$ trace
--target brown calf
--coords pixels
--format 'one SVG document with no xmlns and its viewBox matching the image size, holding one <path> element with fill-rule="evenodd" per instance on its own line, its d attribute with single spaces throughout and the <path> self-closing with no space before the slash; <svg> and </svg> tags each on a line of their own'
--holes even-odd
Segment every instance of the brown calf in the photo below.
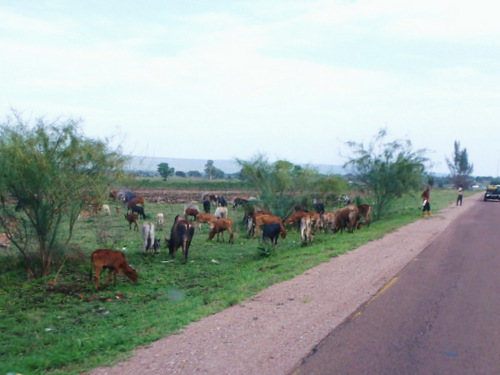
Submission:
<svg viewBox="0 0 500 375">
<path fill-rule="evenodd" d="M 203 223 L 211 224 L 209 223 L 216 220 L 216 219 L 215 215 L 208 213 L 198 213 L 200 214 L 196 215 L 196 224 L 198 224 L 199 232 L 201 232 L 201 228 Z"/>
<path fill-rule="evenodd" d="M 126 260 L 124 253 L 119 251 L 106 249 L 98 249 L 92 253 L 91 257 L 90 280 L 92 280 L 92 269 L 95 268 L 95 289 L 98 290 L 100 283 L 100 274 L 102 270 L 107 269 L 109 270 L 108 277 L 105 286 L 109 284 L 112 275 L 114 279 L 114 284 L 116 287 L 116 278 L 118 274 L 122 274 L 126 276 L 134 282 L 138 281 L 137 271 L 130 267 L 130 266 Z"/>
<path fill-rule="evenodd" d="M 234 244 L 233 224 L 233 220 L 228 218 L 221 218 L 211 222 L 210 223 L 211 230 L 209 234 L 209 240 L 213 239 L 216 233 L 217 235 L 217 241 L 219 241 L 219 233 L 222 237 L 222 242 L 224 242 L 224 231 L 228 231 L 229 235 L 229 243 Z"/>
<path fill-rule="evenodd" d="M 136 214 L 125 214 L 125 217 L 126 219 L 129 223 L 129 230 L 133 229 L 132 228 L 132 224 L 136 225 L 135 226 L 134 230 L 137 230 L 138 232 L 138 222 L 137 224 L 138 219 L 138 215 Z"/>
<path fill-rule="evenodd" d="M 184 217 L 187 221 L 189 218 L 189 216 L 192 216 L 194 221 L 195 218 L 196 220 L 197 215 L 200 213 L 199 209 L 198 209 L 194 207 L 186 207 L 184 211 Z"/>
<path fill-rule="evenodd" d="M 358 211 L 358 220 L 362 217 L 364 218 L 365 224 L 368 228 L 370 226 L 371 220 L 372 206 L 367 204 L 362 204 L 358 206 L 357 205 Z"/>
</svg>

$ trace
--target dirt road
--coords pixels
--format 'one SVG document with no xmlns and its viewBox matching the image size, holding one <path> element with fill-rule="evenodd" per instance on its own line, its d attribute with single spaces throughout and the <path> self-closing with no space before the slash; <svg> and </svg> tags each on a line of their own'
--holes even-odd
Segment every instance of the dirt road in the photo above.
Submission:
<svg viewBox="0 0 500 375">
<path fill-rule="evenodd" d="M 128 361 L 109 367 L 95 369 L 91 374 L 95 375 L 114 374 L 119 375 L 144 373 L 153 374 L 194 374 L 271 375 L 288 374 L 330 332 L 373 296 L 403 268 L 434 240 L 457 217 L 479 202 L 480 194 L 465 199 L 462 208 L 451 205 L 428 219 L 422 219 L 348 253 L 320 265 L 291 280 L 274 285 L 253 298 L 214 315 L 210 316 L 190 325 L 180 335 L 173 335 L 135 351 L 134 357 Z"/>
</svg>

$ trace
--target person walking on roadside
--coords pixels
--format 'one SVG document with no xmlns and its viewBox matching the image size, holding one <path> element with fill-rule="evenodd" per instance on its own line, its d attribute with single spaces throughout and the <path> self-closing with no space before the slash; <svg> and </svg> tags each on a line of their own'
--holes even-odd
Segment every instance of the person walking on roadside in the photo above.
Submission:
<svg viewBox="0 0 500 375">
<path fill-rule="evenodd" d="M 458 205 L 462 206 L 463 194 L 463 189 L 462 185 L 459 185 L 458 192 L 458 194 L 456 203 L 457 207 Z"/>
<path fill-rule="evenodd" d="M 430 196 L 430 187 L 428 184 L 426 188 L 424 191 L 421 196 L 422 196 L 423 200 L 422 217 L 424 217 L 426 212 L 427 212 L 429 218 L 431 215 Z"/>
</svg>

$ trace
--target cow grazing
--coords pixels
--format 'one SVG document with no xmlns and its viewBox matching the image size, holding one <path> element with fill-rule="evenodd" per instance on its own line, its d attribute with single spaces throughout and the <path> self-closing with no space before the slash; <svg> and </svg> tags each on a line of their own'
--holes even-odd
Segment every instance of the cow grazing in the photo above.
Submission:
<svg viewBox="0 0 500 375">
<path fill-rule="evenodd" d="M 130 266 L 126 260 L 124 253 L 119 251 L 106 249 L 99 249 L 94 251 L 91 255 L 90 280 L 92 280 L 92 269 L 95 268 L 95 289 L 98 290 L 100 282 L 100 274 L 102 270 L 107 269 L 109 270 L 108 277 L 105 286 L 109 284 L 112 274 L 114 279 L 114 284 L 116 287 L 116 278 L 118 274 L 122 274 L 126 276 L 134 282 L 138 281 L 137 271 L 130 267 Z"/>
<path fill-rule="evenodd" d="M 308 216 L 309 213 L 306 211 L 297 211 L 293 213 L 284 221 L 284 225 L 291 225 L 296 224 L 298 229 L 300 229 L 300 222 L 303 216 Z"/>
<path fill-rule="evenodd" d="M 227 201 L 224 196 L 216 196 L 217 205 L 221 207 L 226 207 L 227 205 Z"/>
<path fill-rule="evenodd" d="M 343 208 L 342 208 L 335 212 L 335 217 L 334 234 L 340 230 L 342 234 L 345 228 L 349 233 L 353 233 L 353 232 L 357 225 L 358 208 L 353 205 L 349 205 Z"/>
<path fill-rule="evenodd" d="M 249 202 L 248 198 L 244 197 L 238 197 L 240 196 L 233 198 L 233 209 L 235 209 L 240 205 L 245 205 L 249 203 Z"/>
<path fill-rule="evenodd" d="M 252 235 L 256 236 L 255 231 L 256 218 L 263 215 L 271 215 L 271 213 L 270 212 L 266 210 L 262 211 L 257 211 L 253 209 L 250 211 L 245 211 L 244 221 L 246 225 L 247 231 L 247 238 L 250 238 L 251 234 Z"/>
<path fill-rule="evenodd" d="M 127 201 L 128 202 L 127 207 L 129 210 L 132 206 L 140 204 L 143 207 L 145 207 L 145 201 L 144 197 L 140 196 L 136 196 Z"/>
<path fill-rule="evenodd" d="M 228 214 L 228 212 L 227 207 L 217 207 L 217 208 L 214 213 L 214 215 L 217 219 L 226 218 L 227 218 Z"/>
<path fill-rule="evenodd" d="M 98 204 L 91 206 L 92 212 L 93 215 L 97 215 L 102 208 L 101 205 Z"/>
<path fill-rule="evenodd" d="M 364 219 L 365 224 L 368 228 L 369 227 L 371 222 L 372 206 L 367 204 L 362 204 L 358 206 L 357 205 L 358 211 L 358 221 L 362 216 Z"/>
<path fill-rule="evenodd" d="M 86 218 L 88 219 L 91 218 L 92 214 L 90 211 L 86 210 L 81 210 L 78 216 L 78 220 L 82 220 Z"/>
<path fill-rule="evenodd" d="M 194 205 L 186 205 L 185 207 L 184 205 L 184 210 L 183 214 L 185 219 L 188 220 L 190 215 L 191 217 L 192 215 L 193 220 L 195 220 L 197 215 L 200 213 L 200 210 L 198 206 Z"/>
<path fill-rule="evenodd" d="M 144 243 L 144 254 L 146 254 L 150 251 L 156 253 L 154 254 L 160 253 L 160 240 L 155 238 L 155 225 L 151 222 L 144 222 L 141 229 L 142 234 Z"/>
<path fill-rule="evenodd" d="M 123 202 L 128 203 L 137 196 L 133 193 L 129 191 L 122 191 L 117 195 L 123 199 Z"/>
<path fill-rule="evenodd" d="M 322 223 L 323 229 L 324 227 L 325 232 L 330 230 L 333 233 L 335 225 L 335 213 L 331 212 L 324 212 L 321 216 Z"/>
<path fill-rule="evenodd" d="M 208 213 L 201 213 L 196 216 L 196 221 L 195 221 L 198 226 L 199 230 L 199 232 L 201 232 L 201 228 L 203 223 L 211 224 L 209 223 L 216 220 L 216 219 L 215 215 Z"/>
<path fill-rule="evenodd" d="M 146 219 L 146 215 L 143 207 L 137 205 L 133 205 L 131 208 L 131 214 L 136 213 L 141 217 L 144 219 Z"/>
<path fill-rule="evenodd" d="M 112 213 L 111 212 L 109 205 L 105 204 L 103 204 L 102 207 L 102 209 L 105 215 L 108 216 Z"/>
<path fill-rule="evenodd" d="M 192 223 L 188 220 L 183 219 L 178 215 L 174 218 L 174 223 L 171 229 L 170 239 L 166 239 L 166 247 L 168 247 L 170 256 L 175 257 L 175 253 L 178 248 L 182 246 L 183 258 L 183 263 L 186 264 L 188 257 L 188 253 L 191 242 L 194 235 L 194 227 Z"/>
<path fill-rule="evenodd" d="M 219 233 L 222 237 L 222 242 L 224 242 L 224 231 L 227 231 L 229 234 L 229 243 L 234 244 L 233 224 L 233 220 L 226 218 L 221 218 L 211 222 L 210 225 L 211 230 L 209 234 L 208 240 L 212 240 L 216 233 L 217 235 L 217 241 L 219 241 Z"/>
<path fill-rule="evenodd" d="M 320 202 L 315 202 L 313 205 L 316 212 L 321 215 L 322 214 L 325 212 L 325 207 L 324 203 Z"/>
<path fill-rule="evenodd" d="M 134 230 L 137 230 L 138 232 L 138 215 L 136 214 L 126 214 L 124 215 L 129 224 L 129 230 L 133 229 L 132 228 L 132 224 L 134 224 Z"/>
<path fill-rule="evenodd" d="M 204 201 L 203 199 L 203 205 L 204 213 L 210 213 L 211 209 L 211 204 L 209 199 L 205 199 Z"/>
<path fill-rule="evenodd" d="M 277 216 L 267 214 L 261 215 L 254 216 L 255 225 L 254 232 L 254 238 L 260 230 L 261 226 L 266 225 L 273 223 L 278 223 L 282 229 L 284 231 L 285 231 L 281 218 Z"/>
<path fill-rule="evenodd" d="M 109 199 L 116 200 L 118 199 L 118 194 L 117 190 L 112 189 L 111 191 L 110 189 L 109 195 Z"/>
<path fill-rule="evenodd" d="M 266 242 L 269 238 L 270 239 L 272 244 L 276 246 L 279 235 L 284 239 L 286 238 L 286 236 L 287 232 L 284 230 L 283 226 L 278 223 L 273 223 L 262 226 L 262 242 Z"/>
<path fill-rule="evenodd" d="M 159 230 L 163 230 L 164 222 L 164 217 L 163 213 L 158 213 L 157 216 L 157 226 Z"/>
<path fill-rule="evenodd" d="M 301 218 L 300 224 L 301 244 L 302 246 L 306 246 L 308 243 L 312 243 L 314 235 L 312 231 L 312 220 L 310 216 L 305 216 Z"/>
</svg>

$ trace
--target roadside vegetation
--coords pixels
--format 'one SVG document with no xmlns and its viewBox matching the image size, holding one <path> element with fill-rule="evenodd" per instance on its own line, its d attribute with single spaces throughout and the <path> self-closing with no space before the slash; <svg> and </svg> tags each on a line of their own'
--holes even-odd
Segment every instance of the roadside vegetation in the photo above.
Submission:
<svg viewBox="0 0 500 375">
<path fill-rule="evenodd" d="M 0 268 L 0 345 L 0 375 L 10 372 L 26 374 L 76 374 L 103 364 L 110 364 L 129 355 L 133 348 L 179 332 L 189 323 L 238 303 L 275 283 L 289 279 L 318 264 L 380 237 L 397 228 L 420 218 L 420 197 L 413 195 L 400 198 L 387 217 L 351 234 L 317 234 L 311 246 L 301 247 L 299 233 L 290 227 L 286 240 L 279 239 L 278 245 L 267 254 L 262 254 L 260 238 L 247 239 L 241 222 L 244 211 L 229 209 L 230 215 L 238 224 L 234 245 L 208 240 L 208 227 L 203 227 L 202 232 L 195 234 L 187 264 L 183 266 L 180 253 L 173 262 L 164 248 L 160 255 L 142 256 L 142 238 L 138 232 L 131 231 L 122 215 L 105 216 L 101 213 L 94 217 L 78 222 L 74 237 L 76 251 L 54 274 L 29 281 L 13 250 L 2 250 Z M 124 250 L 128 261 L 138 272 L 140 281 L 136 284 L 119 275 L 117 285 L 95 292 L 89 277 L 89 254 L 98 247 Z M 146 205 L 146 212 L 153 217 L 161 210 L 167 218 L 166 228 L 157 234 L 164 242 L 175 215 L 182 212 L 183 205 Z M 433 190 L 433 211 L 447 206 L 455 200 L 455 192 L 448 190 Z"/>
<path fill-rule="evenodd" d="M 272 284 L 287 280 L 322 262 L 326 261 L 420 218 L 422 188 L 432 180 L 425 172 L 425 158 L 407 143 L 382 141 L 385 134 L 382 130 L 376 138 L 378 154 L 372 147 L 351 143 L 357 153 L 347 162 L 353 169 L 348 177 L 320 175 L 317 171 L 284 161 L 269 163 L 263 155 L 249 161 L 238 160 L 242 168 L 239 178 L 221 179 L 221 171 L 208 161 L 206 171 L 211 178 L 177 177 L 167 164 L 160 167 L 163 177 L 137 178 L 123 173 L 123 159 L 119 151 L 109 150 L 106 142 L 87 139 L 79 132 L 78 123 L 48 124 L 40 120 L 33 128 L 15 116 L 0 127 L 0 214 L 2 230 L 10 240 L 10 247 L 0 249 L 0 374 L 78 374 L 100 365 L 108 365 L 129 355 L 134 348 L 181 331 L 188 324 L 244 301 Z M 314 198 L 322 201 L 327 211 L 334 211 L 345 204 L 342 196 L 348 194 L 355 204 L 369 203 L 375 206 L 377 218 L 368 229 L 364 227 L 350 234 L 317 232 L 312 244 L 302 247 L 298 229 L 289 226 L 286 240 L 279 239 L 276 247 L 261 243 L 260 238 L 247 238 L 243 222 L 243 207 L 229 208 L 229 216 L 236 223 L 234 244 L 208 239 L 208 226 L 196 231 L 189 253 L 188 263 L 183 266 L 180 251 L 173 260 L 164 248 L 175 215 L 183 213 L 183 204 L 144 204 L 148 220 L 154 222 L 157 213 L 162 212 L 167 220 L 164 229 L 156 228 L 156 237 L 161 239 L 162 253 L 144 256 L 141 232 L 131 230 L 124 216 L 126 206 L 109 198 L 109 189 L 124 186 L 133 189 L 189 190 L 201 192 L 254 191 L 265 208 L 284 218 L 292 212 L 296 204 L 311 206 Z M 95 291 L 90 276 L 90 253 L 99 248 L 121 250 L 140 277 L 137 284 L 119 275 L 117 284 Z M 456 201 L 456 190 L 433 189 L 431 199 L 434 213 Z M 103 204 L 121 208 L 121 214 L 114 210 L 107 216 L 101 211 L 78 219 L 80 213 Z"/>
</svg>

